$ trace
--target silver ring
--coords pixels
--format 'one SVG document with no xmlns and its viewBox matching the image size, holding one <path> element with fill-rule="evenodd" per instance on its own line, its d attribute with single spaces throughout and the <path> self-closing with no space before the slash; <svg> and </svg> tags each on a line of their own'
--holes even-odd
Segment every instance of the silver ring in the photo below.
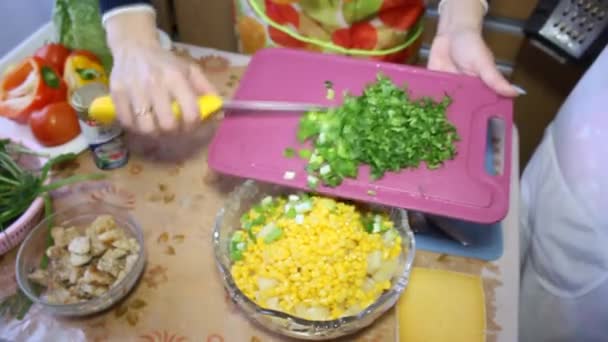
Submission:
<svg viewBox="0 0 608 342">
<path fill-rule="evenodd" d="M 136 112 L 135 115 L 135 116 L 140 117 L 150 115 L 152 112 L 152 106 L 149 105 L 149 106 L 144 107 Z"/>
</svg>

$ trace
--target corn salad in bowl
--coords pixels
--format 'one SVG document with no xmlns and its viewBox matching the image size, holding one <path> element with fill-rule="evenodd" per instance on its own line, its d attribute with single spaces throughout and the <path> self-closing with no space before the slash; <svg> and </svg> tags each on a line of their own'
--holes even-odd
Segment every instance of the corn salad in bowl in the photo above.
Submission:
<svg viewBox="0 0 608 342">
<path fill-rule="evenodd" d="M 407 285 L 415 251 L 413 235 L 407 222 L 407 214 L 401 210 L 350 203 L 316 195 L 297 193 L 279 186 L 247 181 L 233 192 L 217 217 L 213 238 L 216 260 L 225 285 L 232 298 L 250 318 L 269 329 L 292 337 L 315 340 L 335 338 L 353 333 L 369 325 L 395 304 L 396 300 Z"/>
</svg>

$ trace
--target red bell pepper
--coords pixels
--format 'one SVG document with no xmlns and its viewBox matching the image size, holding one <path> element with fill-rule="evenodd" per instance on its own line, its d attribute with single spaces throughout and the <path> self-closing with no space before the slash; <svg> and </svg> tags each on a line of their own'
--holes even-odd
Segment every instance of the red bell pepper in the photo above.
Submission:
<svg viewBox="0 0 608 342">
<path fill-rule="evenodd" d="M 57 70 L 38 57 L 31 57 L 26 59 L 20 64 L 6 74 L 0 83 L 0 115 L 23 124 L 27 123 L 31 114 L 36 111 L 41 109 L 50 103 L 61 101 L 66 101 L 67 95 L 67 87 Z"/>
</svg>

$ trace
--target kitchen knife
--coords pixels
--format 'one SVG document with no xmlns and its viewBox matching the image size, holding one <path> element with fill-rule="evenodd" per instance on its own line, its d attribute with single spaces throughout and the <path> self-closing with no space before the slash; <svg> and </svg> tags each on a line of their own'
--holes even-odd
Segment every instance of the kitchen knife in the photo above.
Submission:
<svg viewBox="0 0 608 342">
<path fill-rule="evenodd" d="M 223 99 L 215 95 L 205 95 L 198 98 L 198 104 L 200 111 L 200 118 L 204 121 L 216 112 L 222 109 L 248 111 L 271 111 L 294 112 L 304 112 L 312 110 L 322 110 L 328 107 L 317 104 L 312 104 L 292 102 L 270 101 L 232 100 Z M 94 120 L 103 124 L 110 124 L 116 119 L 116 110 L 110 96 L 103 96 L 94 100 L 89 108 L 89 117 Z M 181 114 L 181 110 L 178 104 L 174 102 L 172 105 L 173 114 L 178 118 Z"/>
</svg>

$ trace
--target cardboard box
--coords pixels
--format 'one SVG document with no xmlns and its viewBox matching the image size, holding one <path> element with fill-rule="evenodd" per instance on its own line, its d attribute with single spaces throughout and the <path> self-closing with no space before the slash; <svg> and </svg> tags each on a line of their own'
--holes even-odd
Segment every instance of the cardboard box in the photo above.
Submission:
<svg viewBox="0 0 608 342">
<path fill-rule="evenodd" d="M 491 0 L 490 3 L 489 15 L 492 16 L 524 21 L 528 19 L 536 6 L 539 0 Z"/>
<path fill-rule="evenodd" d="M 489 15 L 492 16 L 516 20 L 527 20 L 536 6 L 539 0 L 488 0 L 489 4 Z M 439 0 L 425 0 L 425 2 L 428 7 L 435 8 L 439 2 Z M 458 0 L 445 0 L 448 1 L 460 1 Z"/>
<path fill-rule="evenodd" d="M 166 32 L 171 36 L 173 35 L 174 31 L 174 25 L 175 25 L 172 1 L 168 0 L 152 0 L 152 3 L 156 10 L 157 14 L 157 24 L 160 29 Z"/>
<path fill-rule="evenodd" d="M 489 28 L 485 28 L 483 32 L 484 39 L 494 54 L 495 58 L 500 61 L 514 64 L 522 44 L 525 39 L 523 35 L 515 34 L 509 32 L 505 32 Z M 423 43 L 430 45 L 436 33 L 437 23 L 437 17 L 427 17 L 425 19 L 425 28 L 423 34 Z"/>
<path fill-rule="evenodd" d="M 178 37 L 181 42 L 228 51 L 237 51 L 236 37 L 234 32 L 233 5 L 232 0 L 174 0 L 173 5 L 175 16 Z"/>
</svg>

